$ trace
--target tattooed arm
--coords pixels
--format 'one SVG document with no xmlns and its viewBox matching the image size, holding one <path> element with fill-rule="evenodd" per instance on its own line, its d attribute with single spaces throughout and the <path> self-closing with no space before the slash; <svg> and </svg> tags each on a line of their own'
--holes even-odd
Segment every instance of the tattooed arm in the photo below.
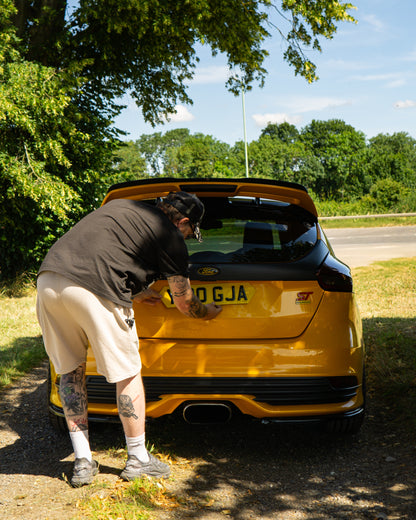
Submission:
<svg viewBox="0 0 416 520">
<path fill-rule="evenodd" d="M 207 305 L 203 304 L 193 292 L 188 278 L 180 276 L 173 276 L 168 278 L 171 293 L 175 304 L 179 311 L 189 317 L 209 320 L 214 318 L 221 312 L 222 308 L 212 303 Z"/>
</svg>

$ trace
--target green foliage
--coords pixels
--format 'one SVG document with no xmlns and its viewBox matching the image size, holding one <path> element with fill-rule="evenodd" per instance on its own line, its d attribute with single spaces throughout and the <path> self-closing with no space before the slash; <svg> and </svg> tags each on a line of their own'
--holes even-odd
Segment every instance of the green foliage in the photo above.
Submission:
<svg viewBox="0 0 416 520">
<path fill-rule="evenodd" d="M 404 132 L 399 132 L 391 135 L 387 134 L 380 134 L 371 139 L 369 143 L 370 158 L 369 165 L 369 174 L 373 182 L 382 179 L 390 178 L 414 190 L 416 187 L 416 140 Z"/>
<path fill-rule="evenodd" d="M 295 126 L 286 122 L 279 124 L 275 124 L 269 123 L 262 131 L 260 137 L 268 136 L 272 138 L 277 139 L 282 142 L 287 144 L 294 143 L 298 141 L 300 137 L 299 132 Z"/>
<path fill-rule="evenodd" d="M 169 131 L 162 136 L 161 132 L 148 135 L 142 135 L 136 142 L 137 148 L 147 162 L 148 170 L 151 175 L 159 176 L 164 174 L 166 168 L 167 154 L 168 149 L 172 154 L 175 148 L 179 148 L 190 136 L 189 130 L 185 129 L 179 129 L 175 130 Z"/>
<path fill-rule="evenodd" d="M 405 187 L 400 183 L 391 178 L 387 178 L 383 179 L 379 179 L 372 185 L 368 196 L 362 199 L 362 201 L 367 202 L 369 206 L 381 212 L 384 211 L 390 211 L 398 206 L 399 202 L 410 193 L 409 189 Z"/>
<path fill-rule="evenodd" d="M 209 136 L 198 134 L 191 135 L 187 129 L 178 129 L 166 132 L 163 136 L 160 132 L 148 135 L 142 135 L 133 145 L 138 151 L 146 162 L 147 170 L 150 175 L 158 176 L 199 177 L 207 177 L 230 176 L 235 172 L 238 162 L 229 145 Z"/>
<path fill-rule="evenodd" d="M 70 222 L 70 214 L 76 211 L 79 198 L 76 192 L 59 175 L 71 165 L 65 149 L 68 137 L 77 133 L 76 129 L 66 117 L 66 111 L 70 98 L 70 89 L 62 85 L 60 79 L 53 70 L 33 63 L 17 61 L 3 64 L 3 73 L 0 85 L 0 140 L 2 144 L 0 152 L 0 234 L 1 247 L 0 251 L 1 277 L 7 278 L 22 270 L 30 268 L 39 260 L 44 250 Z"/>
<path fill-rule="evenodd" d="M 187 138 L 182 145 L 168 149 L 166 161 L 165 170 L 169 175 L 189 178 L 226 176 L 232 172 L 230 154 L 230 146 L 217 140 L 211 136 L 206 136 L 202 134 L 196 134 Z"/>
<path fill-rule="evenodd" d="M 0 262 L 1 268 L 0 279 L 8 279 L 23 271 L 35 270 L 52 243 L 85 212 L 95 208 L 105 192 L 101 182 L 106 176 L 100 171 L 110 159 L 110 149 L 113 131 L 109 130 L 110 122 L 92 107 L 85 109 L 82 104 L 74 105 L 74 99 L 78 97 L 83 84 L 72 72 L 56 70 L 38 63 L 22 60 L 17 52 L 4 52 L 0 82 Z"/>
<path fill-rule="evenodd" d="M 413 139 L 406 135 L 396 134 L 386 139 L 381 134 L 367 144 L 364 135 L 340 120 L 315 121 L 300 131 L 288 123 L 268 125 L 262 132 L 258 140 L 249 143 L 248 148 L 250 177 L 267 178 L 297 182 L 307 187 L 313 197 L 322 216 L 353 215 L 392 212 L 416 212 L 416 195 L 414 190 L 407 188 L 413 184 L 416 167 L 413 163 Z M 130 143 L 146 162 L 147 171 L 152 175 L 192 177 L 245 177 L 244 143 L 240 141 L 232 147 L 211 137 L 200 134 L 191 135 L 186 128 L 167 132 L 141 136 L 136 143 Z M 378 157 L 374 152 L 376 142 L 380 149 L 381 140 L 385 156 L 393 156 L 399 152 L 402 161 L 408 165 L 401 182 L 394 179 L 394 161 L 389 162 L 383 171 L 376 174 Z M 405 146 L 397 146 L 404 142 Z"/>
<path fill-rule="evenodd" d="M 363 133 L 356 130 L 351 126 L 340 120 L 319 121 L 314 120 L 301 131 L 301 138 L 306 147 L 320 162 L 326 174 L 319 176 L 312 186 L 313 191 L 323 198 L 331 198 L 337 200 L 361 196 L 366 188 L 367 176 L 367 150 L 365 137 Z"/>
<path fill-rule="evenodd" d="M 272 31 L 277 31 L 287 43 L 284 57 L 296 72 L 312 82 L 315 78 L 315 67 L 305 55 L 303 49 L 321 50 L 319 38 L 333 38 L 338 21 L 355 21 L 348 12 L 354 6 L 335 0 L 320 2 L 281 0 L 281 11 L 269 0 L 257 0 L 218 2 L 210 0 L 163 2 L 151 0 L 106 0 L 102 1 L 84 0 L 76 4 L 69 19 L 65 17 L 69 4 L 67 0 L 15 1 L 18 10 L 13 19 L 20 42 L 19 49 L 25 59 L 61 69 L 79 65 L 77 75 L 85 79 L 84 95 L 92 101 L 99 99 L 104 106 L 128 90 L 138 103 L 146 120 L 156 123 L 173 110 L 177 102 L 190 103 L 187 91 L 187 81 L 193 77 L 198 59 L 196 48 L 201 43 L 210 47 L 213 55 L 220 53 L 226 56 L 232 74 L 227 82 L 228 89 L 238 95 L 243 84 L 248 90 L 254 81 L 263 84 L 266 73 L 263 64 L 267 56 L 266 43 Z M 8 8 L 14 4 L 7 0 Z M 280 14 L 276 25 L 276 12 Z"/>
<path fill-rule="evenodd" d="M 119 145 L 115 150 L 113 154 L 113 166 L 114 176 L 111 178 L 113 183 L 123 182 L 140 178 L 148 177 L 146 170 L 146 162 L 140 153 L 137 143 L 131 141 L 127 141 L 119 144 Z"/>
<path fill-rule="evenodd" d="M 343 21 L 355 22 L 354 18 L 347 11 L 355 8 L 352 4 L 340 2 L 337 0 L 315 1 L 282 0 L 282 10 L 290 16 L 291 25 L 291 29 L 286 37 L 288 46 L 284 54 L 285 59 L 294 66 L 296 74 L 300 74 L 310 82 L 317 79 L 315 65 L 306 58 L 303 51 L 304 46 L 321 52 L 321 48 L 318 36 L 322 36 L 331 39 L 336 31 L 336 22 Z"/>
</svg>

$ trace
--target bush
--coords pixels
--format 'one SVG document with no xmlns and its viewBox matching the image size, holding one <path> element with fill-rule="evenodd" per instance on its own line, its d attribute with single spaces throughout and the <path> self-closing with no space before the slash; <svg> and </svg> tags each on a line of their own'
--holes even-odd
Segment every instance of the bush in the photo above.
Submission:
<svg viewBox="0 0 416 520">
<path fill-rule="evenodd" d="M 380 179 L 372 185 L 370 192 L 359 199 L 354 201 L 342 202 L 331 200 L 324 201 L 316 200 L 316 196 L 312 195 L 320 216 L 346 216 L 375 214 L 416 212 L 416 192 L 404 186 L 400 183 L 392 179 Z"/>
<path fill-rule="evenodd" d="M 375 210 L 380 212 L 387 211 L 391 211 L 398 207 L 399 203 L 409 194 L 410 190 L 402 185 L 402 184 L 390 178 L 385 179 L 380 179 L 373 184 L 370 190 L 369 197 L 369 202 L 373 201 L 373 206 Z"/>
</svg>

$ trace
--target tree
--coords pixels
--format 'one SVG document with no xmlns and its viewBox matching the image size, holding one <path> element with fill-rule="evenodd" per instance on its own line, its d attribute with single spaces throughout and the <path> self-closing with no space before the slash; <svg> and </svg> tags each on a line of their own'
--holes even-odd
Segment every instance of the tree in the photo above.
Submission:
<svg viewBox="0 0 416 520">
<path fill-rule="evenodd" d="M 113 170 L 115 175 L 111 182 L 123 182 L 140 178 L 148 177 L 146 162 L 142 155 L 136 142 L 130 141 L 123 141 L 113 153 Z"/>
<path fill-rule="evenodd" d="M 165 169 L 164 173 L 167 175 L 190 178 L 205 177 L 234 176 L 236 162 L 232 154 L 230 146 L 208 135 L 196 134 L 188 137 L 182 145 L 168 148 L 166 154 Z"/>
<path fill-rule="evenodd" d="M 269 136 L 278 140 L 284 143 L 294 143 L 300 140 L 299 132 L 295 126 L 286 122 L 279 124 L 274 124 L 270 123 L 263 129 L 261 133 L 261 137 Z"/>
<path fill-rule="evenodd" d="M 311 189 L 315 187 L 317 181 L 323 174 L 323 169 L 319 162 L 310 151 L 308 151 L 302 142 L 291 142 L 291 139 L 286 140 L 282 140 L 277 137 L 277 133 L 273 131 L 272 133 L 262 133 L 258 141 L 254 141 L 250 143 L 248 152 L 249 162 L 250 176 L 255 177 L 263 177 L 300 183 Z M 242 149 L 240 146 L 240 160 L 243 160 L 242 153 Z M 269 124 L 269 130 L 273 128 Z"/>
<path fill-rule="evenodd" d="M 314 64 L 306 56 L 303 47 L 321 51 L 319 38 L 333 38 L 338 21 L 354 21 L 348 11 L 353 8 L 352 4 L 334 0 L 317 1 L 303 0 L 280 0 L 280 7 L 269 0 L 232 0 L 222 2 L 211 0 L 164 2 L 152 0 L 82 0 L 67 18 L 68 2 L 64 0 L 15 0 L 17 11 L 13 19 L 21 43 L 20 50 L 26 59 L 59 69 L 66 68 L 75 62 L 80 65 L 79 74 L 88 80 L 83 93 L 93 99 L 101 98 L 107 103 L 129 90 L 143 112 L 145 119 L 152 122 L 161 121 L 161 115 L 171 113 L 178 102 L 190 103 L 185 81 L 192 78 L 198 59 L 195 44 L 202 43 L 210 46 L 213 54 L 222 53 L 226 55 L 230 69 L 234 72 L 227 82 L 228 88 L 236 94 L 240 93 L 242 83 L 249 89 L 254 80 L 263 84 L 266 72 L 262 64 L 268 53 L 264 45 L 272 30 L 278 31 L 286 43 L 284 57 L 295 69 L 295 73 L 303 76 L 309 81 L 316 79 Z M 273 25 L 271 19 L 276 11 L 281 15 L 282 27 Z"/>
<path fill-rule="evenodd" d="M 316 180 L 314 191 L 322 198 L 331 198 L 335 200 L 345 199 L 350 200 L 355 197 L 359 197 L 369 189 L 370 182 L 367 175 L 367 148 L 365 135 L 343 121 L 334 119 L 327 121 L 320 121 L 314 120 L 301 131 L 301 138 L 306 147 L 320 162 L 324 171 L 324 175 Z"/>
<path fill-rule="evenodd" d="M 151 175 L 160 176 L 164 174 L 165 168 L 167 150 L 179 147 L 187 140 L 190 134 L 189 129 L 177 129 L 166 132 L 163 136 L 161 132 L 150 134 L 144 134 L 135 142 L 139 151 L 145 159 L 147 164 L 148 170 Z"/>
<path fill-rule="evenodd" d="M 1 41 L 0 62 L 0 240 L 0 279 L 9 278 L 21 271 L 36 269 L 48 248 L 67 228 L 85 212 L 95 208 L 105 192 L 100 177 L 105 183 L 106 175 L 104 167 L 110 157 L 110 146 L 114 133 L 106 116 L 94 108 L 74 107 L 72 100 L 82 86 L 82 80 L 67 71 L 58 72 L 53 68 L 44 66 L 39 63 L 23 60 L 18 50 L 19 44 L 9 17 L 13 10 L 13 3 L 3 0 L 0 10 Z"/>
<path fill-rule="evenodd" d="M 391 135 L 387 134 L 380 134 L 369 140 L 369 174 L 374 184 L 377 180 L 390 178 L 413 190 L 416 188 L 416 140 L 405 132 L 399 132 Z"/>
</svg>

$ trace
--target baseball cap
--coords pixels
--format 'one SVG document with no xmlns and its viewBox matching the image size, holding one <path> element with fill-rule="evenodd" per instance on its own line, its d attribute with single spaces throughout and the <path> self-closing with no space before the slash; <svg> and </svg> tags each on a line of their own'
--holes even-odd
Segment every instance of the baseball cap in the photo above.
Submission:
<svg viewBox="0 0 416 520">
<path fill-rule="evenodd" d="M 194 233 L 194 238 L 201 242 L 202 242 L 202 238 L 199 226 L 203 217 L 205 210 L 203 203 L 198 198 L 196 195 L 186 192 L 181 191 L 179 192 L 172 192 L 165 198 L 164 202 L 176 208 L 183 216 L 188 218 L 192 226 Z"/>
</svg>

